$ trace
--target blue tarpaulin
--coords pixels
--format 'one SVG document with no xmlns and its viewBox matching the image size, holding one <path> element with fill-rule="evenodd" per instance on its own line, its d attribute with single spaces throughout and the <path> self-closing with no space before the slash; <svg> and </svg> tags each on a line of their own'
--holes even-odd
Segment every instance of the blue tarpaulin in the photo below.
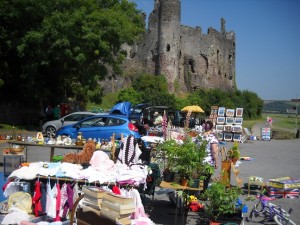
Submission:
<svg viewBox="0 0 300 225">
<path fill-rule="evenodd" d="M 118 103 L 115 105 L 113 107 L 110 111 L 110 114 L 113 114 L 124 115 L 129 118 L 131 110 L 131 103 L 129 102 L 120 102 L 122 103 Z"/>
</svg>

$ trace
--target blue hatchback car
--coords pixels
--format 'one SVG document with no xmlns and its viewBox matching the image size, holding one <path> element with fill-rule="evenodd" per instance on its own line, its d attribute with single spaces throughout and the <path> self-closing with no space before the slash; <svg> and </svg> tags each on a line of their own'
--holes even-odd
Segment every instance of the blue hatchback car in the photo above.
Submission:
<svg viewBox="0 0 300 225">
<path fill-rule="evenodd" d="M 87 141 L 90 138 L 98 140 L 110 140 L 114 133 L 116 139 L 120 139 L 121 135 L 124 137 L 131 135 L 138 139 L 142 138 L 141 137 L 136 126 L 125 116 L 119 115 L 105 114 L 107 115 L 99 115 L 87 118 L 78 122 L 74 124 L 61 127 L 56 133 L 56 137 L 59 135 L 66 135 L 73 139 L 77 139 L 78 133 L 79 131 Z"/>
</svg>

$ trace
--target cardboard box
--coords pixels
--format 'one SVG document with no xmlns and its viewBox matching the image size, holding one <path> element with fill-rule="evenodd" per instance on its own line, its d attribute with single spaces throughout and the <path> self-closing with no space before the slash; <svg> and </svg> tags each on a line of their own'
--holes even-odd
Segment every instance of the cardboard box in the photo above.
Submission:
<svg viewBox="0 0 300 225">
<path fill-rule="evenodd" d="M 289 189 L 283 189 L 271 187 L 267 186 L 267 190 L 268 194 L 269 197 L 280 198 L 299 198 L 299 188 Z"/>
<path fill-rule="evenodd" d="M 267 183 L 267 186 L 282 189 L 291 189 L 300 188 L 300 179 L 296 179 L 289 177 L 280 177 L 282 178 L 269 179 Z"/>
</svg>

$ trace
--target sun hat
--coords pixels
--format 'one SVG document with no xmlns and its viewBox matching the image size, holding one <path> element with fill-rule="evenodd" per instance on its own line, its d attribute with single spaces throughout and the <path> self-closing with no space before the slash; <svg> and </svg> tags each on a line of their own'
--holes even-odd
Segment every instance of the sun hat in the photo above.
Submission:
<svg viewBox="0 0 300 225">
<path fill-rule="evenodd" d="M 160 113 L 156 112 L 155 111 L 154 116 L 158 116 L 159 114 Z"/>
</svg>

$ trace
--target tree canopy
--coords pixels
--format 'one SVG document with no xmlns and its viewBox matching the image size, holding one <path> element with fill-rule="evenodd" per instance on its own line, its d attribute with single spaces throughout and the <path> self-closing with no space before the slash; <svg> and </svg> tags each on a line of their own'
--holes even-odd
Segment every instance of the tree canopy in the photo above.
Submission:
<svg viewBox="0 0 300 225">
<path fill-rule="evenodd" d="M 199 105 L 205 112 L 206 116 L 210 115 L 211 106 L 222 106 L 228 108 L 244 108 L 244 119 L 256 119 L 261 117 L 263 105 L 263 100 L 255 93 L 247 90 L 243 91 L 238 90 L 230 92 L 217 89 L 208 89 L 210 90 L 199 89 L 183 98 L 176 97 L 168 92 L 166 80 L 164 76 L 156 76 L 147 74 L 143 74 L 133 81 L 132 87 L 121 90 L 118 95 L 117 101 L 130 101 L 134 105 L 142 102 L 146 102 L 155 105 L 164 105 L 179 110 L 188 105 Z"/>
<path fill-rule="evenodd" d="M 121 46 L 124 42 L 131 43 L 137 39 L 140 33 L 144 31 L 145 27 L 143 15 L 136 8 L 136 4 L 125 0 L 88 0 L 84 1 L 70 0 L 37 1 L 33 0 L 1 0 L 0 5 L 0 18 L 1 22 L 0 39 L 0 92 L 2 97 L 4 93 L 6 101 L 17 96 L 21 96 L 20 101 L 25 100 L 51 99 L 55 101 L 70 97 L 82 100 L 100 101 L 102 95 L 98 81 L 105 77 L 107 73 L 107 66 L 118 74 L 120 70 L 119 66 L 124 57 L 119 51 Z"/>
</svg>

